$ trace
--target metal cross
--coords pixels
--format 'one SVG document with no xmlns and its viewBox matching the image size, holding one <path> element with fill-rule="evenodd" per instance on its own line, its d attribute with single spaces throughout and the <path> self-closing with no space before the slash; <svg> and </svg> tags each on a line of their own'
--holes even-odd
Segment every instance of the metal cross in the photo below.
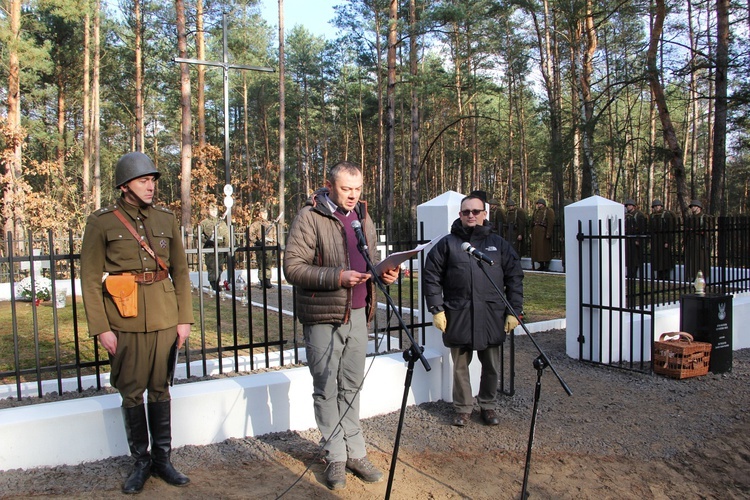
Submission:
<svg viewBox="0 0 750 500">
<path fill-rule="evenodd" d="M 183 58 L 174 58 L 173 62 L 210 66 L 223 68 L 224 127 L 225 184 L 223 190 L 224 196 L 225 216 L 230 233 L 229 249 L 227 270 L 229 279 L 234 285 L 234 235 L 231 212 L 233 204 L 230 167 L 229 138 L 229 69 L 236 69 L 269 72 L 274 72 L 274 68 L 232 64 L 228 64 L 227 23 L 227 15 L 225 11 L 222 16 L 223 42 L 223 62 L 217 62 Z"/>
<path fill-rule="evenodd" d="M 227 197 L 231 195 L 232 190 L 231 185 L 230 160 L 229 147 L 229 69 L 236 69 L 267 72 L 274 72 L 274 68 L 232 64 L 228 64 L 227 23 L 227 14 L 225 11 L 222 18 L 223 26 L 223 62 L 216 62 L 185 58 L 174 58 L 173 62 L 219 67 L 223 68 L 223 87 L 224 109 L 224 146 L 225 168 L 225 185 L 224 189 L 225 197 L 225 205 L 228 210 L 232 207 L 227 205 Z"/>
</svg>

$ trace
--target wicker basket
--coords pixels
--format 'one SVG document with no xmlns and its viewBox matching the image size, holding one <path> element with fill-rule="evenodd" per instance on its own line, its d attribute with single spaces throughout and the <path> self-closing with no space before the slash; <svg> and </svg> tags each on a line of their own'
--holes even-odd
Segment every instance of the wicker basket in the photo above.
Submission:
<svg viewBox="0 0 750 500">
<path fill-rule="evenodd" d="M 680 379 L 704 375 L 708 372 L 709 367 L 711 347 L 710 343 L 694 341 L 691 334 L 683 332 L 662 333 L 659 340 L 654 342 L 653 357 L 653 372 L 673 378 Z M 667 336 L 675 336 L 679 337 L 675 340 L 663 340 Z"/>
</svg>

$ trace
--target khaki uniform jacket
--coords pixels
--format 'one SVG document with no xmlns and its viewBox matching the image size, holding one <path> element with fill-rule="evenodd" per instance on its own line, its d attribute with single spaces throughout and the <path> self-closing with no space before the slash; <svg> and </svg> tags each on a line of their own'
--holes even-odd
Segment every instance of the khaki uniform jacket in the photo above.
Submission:
<svg viewBox="0 0 750 500">
<path fill-rule="evenodd" d="M 531 222 L 531 240 L 532 244 L 531 251 L 531 259 L 535 262 L 549 262 L 552 258 L 552 245 L 551 238 L 555 219 L 555 215 L 553 209 L 544 207 L 534 210 Z"/>
<path fill-rule="evenodd" d="M 194 324 L 190 281 L 186 257 L 177 220 L 174 214 L 166 208 L 151 206 L 139 208 L 121 201 L 96 211 L 88 217 L 83 239 L 81 254 L 81 276 L 82 290 L 90 337 L 108 331 L 137 332 L 150 332 L 170 328 L 180 324 Z M 114 214 L 116 207 L 142 236 L 148 236 L 152 250 L 164 261 L 170 271 L 170 278 L 151 284 L 138 284 L 138 316 L 131 318 L 121 317 L 111 297 L 106 291 L 102 282 L 103 273 L 117 274 L 131 272 L 158 271 L 158 265 Z"/>
<path fill-rule="evenodd" d="M 685 276 L 687 280 L 692 282 L 697 275 L 697 271 L 701 271 L 707 281 L 711 278 L 711 258 L 712 240 L 714 228 L 714 221 L 711 215 L 702 212 L 696 215 L 691 213 L 684 219 L 685 263 Z"/>
<path fill-rule="evenodd" d="M 229 246 L 229 230 L 227 224 L 223 219 L 216 217 L 208 217 L 200 223 L 202 233 L 204 241 L 204 247 L 214 248 L 214 246 L 223 247 Z M 217 245 L 214 244 L 214 236 L 219 244 Z"/>
<path fill-rule="evenodd" d="M 507 211 L 503 222 L 501 234 L 511 245 L 520 256 L 522 254 L 523 244 L 527 235 L 527 214 L 522 208 L 514 208 Z M 521 240 L 517 239 L 520 234 Z"/>
<path fill-rule="evenodd" d="M 265 243 L 272 245 L 276 243 L 276 225 L 269 221 L 264 219 L 256 219 L 249 227 L 249 244 L 260 245 L 262 233 L 262 228 L 265 228 Z"/>
<path fill-rule="evenodd" d="M 653 271 L 668 271 L 672 269 L 674 265 L 674 261 L 673 250 L 675 238 L 675 232 L 677 225 L 677 218 L 671 211 L 665 210 L 658 212 L 652 212 L 649 221 L 649 228 L 651 235 L 651 245 L 652 267 Z"/>
</svg>

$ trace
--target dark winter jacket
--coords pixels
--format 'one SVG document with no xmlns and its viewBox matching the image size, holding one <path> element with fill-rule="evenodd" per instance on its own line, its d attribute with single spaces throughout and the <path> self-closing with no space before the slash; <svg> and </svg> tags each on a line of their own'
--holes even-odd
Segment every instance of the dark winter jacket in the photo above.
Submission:
<svg viewBox="0 0 750 500">
<path fill-rule="evenodd" d="M 326 200 L 328 189 L 322 188 L 314 193 L 297 215 L 291 225 L 286 244 L 283 269 L 286 280 L 297 287 L 297 299 L 296 310 L 299 321 L 304 324 L 348 323 L 351 309 L 352 289 L 341 286 L 341 274 L 350 267 L 345 230 L 341 221 L 332 213 Z M 354 210 L 359 216 L 368 245 L 370 258 L 374 265 L 380 261 L 375 247 L 377 239 L 376 231 L 372 221 L 367 214 L 366 203 L 361 200 Z M 367 316 L 369 321 L 374 313 L 374 308 L 370 307 L 374 296 L 374 285 L 371 279 L 367 282 L 368 292 L 367 301 L 368 307 Z"/>
<path fill-rule="evenodd" d="M 504 238 L 492 232 L 489 223 L 469 229 L 463 227 L 458 218 L 452 225 L 451 233 L 437 242 L 427 257 L 423 272 L 423 290 L 428 309 L 445 309 L 448 326 L 442 338 L 446 347 L 467 347 L 477 350 L 501 344 L 505 339 L 504 324 L 507 309 L 502 299 L 474 258 L 460 248 L 463 242 L 468 242 L 495 262 L 493 266 L 482 264 L 496 285 L 502 290 L 516 313 L 521 314 L 523 302 L 523 274 L 517 253 Z"/>
</svg>

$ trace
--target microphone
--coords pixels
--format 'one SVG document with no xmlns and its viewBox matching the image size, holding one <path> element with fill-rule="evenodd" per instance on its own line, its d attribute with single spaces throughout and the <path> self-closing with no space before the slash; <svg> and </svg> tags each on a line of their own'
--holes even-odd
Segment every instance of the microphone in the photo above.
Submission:
<svg viewBox="0 0 750 500">
<path fill-rule="evenodd" d="M 363 249 L 368 249 L 365 237 L 362 230 L 362 225 L 359 220 L 355 220 L 351 222 L 351 226 L 354 230 L 357 237 L 358 245 Z"/>
<path fill-rule="evenodd" d="M 461 246 L 461 249 L 469 254 L 479 261 L 484 262 L 491 266 L 494 264 L 493 260 L 483 253 L 478 250 L 474 247 L 468 242 L 464 242 Z"/>
</svg>

